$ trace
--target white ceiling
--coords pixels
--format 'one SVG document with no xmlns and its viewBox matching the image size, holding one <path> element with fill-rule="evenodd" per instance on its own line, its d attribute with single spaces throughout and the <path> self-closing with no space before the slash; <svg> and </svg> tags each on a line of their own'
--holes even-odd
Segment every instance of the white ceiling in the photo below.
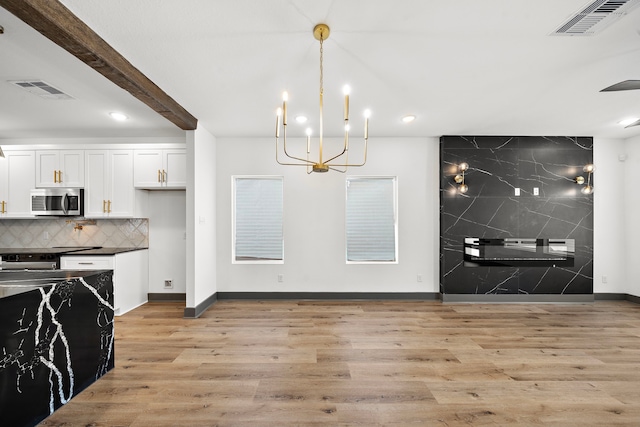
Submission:
<svg viewBox="0 0 640 427">
<path fill-rule="evenodd" d="M 355 137 L 362 134 L 360 111 L 371 108 L 370 136 L 509 135 L 570 135 L 627 138 L 640 135 L 640 126 L 625 129 L 616 123 L 626 117 L 640 117 L 640 91 L 600 93 L 603 88 L 623 80 L 640 79 L 640 7 L 599 34 L 589 37 L 550 36 L 567 18 L 585 6 L 587 0 L 447 0 L 135 0 L 65 0 L 61 2 L 188 111 L 215 136 L 272 136 L 275 128 L 275 113 L 283 90 L 289 91 L 289 135 L 303 134 L 303 129 L 290 119 L 300 113 L 310 117 L 310 126 L 318 131 L 319 42 L 311 34 L 316 23 L 327 23 L 332 33 L 324 45 L 325 135 L 339 135 L 342 121 L 342 85 L 351 84 L 351 121 Z M 0 37 L 0 139 L 44 137 L 180 136 L 184 132 L 23 23 L 0 7 L 0 23 L 6 30 Z M 41 79 L 73 96 L 75 100 L 49 101 L 20 90 L 5 81 L 30 78 Z M 106 114 L 117 109 L 132 117 L 125 123 L 114 123 Z M 399 120 L 405 114 L 416 114 L 416 121 L 407 125 Z"/>
</svg>

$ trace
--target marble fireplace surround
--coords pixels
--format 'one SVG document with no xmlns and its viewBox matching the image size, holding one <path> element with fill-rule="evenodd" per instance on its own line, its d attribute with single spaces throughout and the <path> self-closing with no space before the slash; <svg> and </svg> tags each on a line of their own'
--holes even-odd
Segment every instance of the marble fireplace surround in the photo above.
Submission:
<svg viewBox="0 0 640 427">
<path fill-rule="evenodd" d="M 440 141 L 441 203 L 440 228 L 440 286 L 444 301 L 507 301 L 511 302 L 546 301 L 556 302 L 577 301 L 593 301 L 593 196 L 597 197 L 597 168 L 592 178 L 596 194 L 584 195 L 574 180 L 576 176 L 584 175 L 583 166 L 593 162 L 593 137 L 493 136 L 443 136 Z M 575 242 L 573 265 L 539 266 L 481 266 L 469 267 L 464 265 L 464 240 L 471 237 L 489 239 L 523 238 L 538 239 L 571 239 Z M 465 173 L 465 182 L 470 190 L 464 194 L 459 193 L 454 178 L 457 173 L 457 164 L 468 162 L 469 168 Z"/>
<path fill-rule="evenodd" d="M 82 230 L 74 230 L 75 222 L 83 218 L 38 218 L 34 219 L 0 219 L 0 248 L 47 248 L 61 246 L 99 246 L 113 248 L 149 247 L 149 224 L 147 218 L 120 219 L 96 219 L 96 225 L 85 225 Z"/>
</svg>

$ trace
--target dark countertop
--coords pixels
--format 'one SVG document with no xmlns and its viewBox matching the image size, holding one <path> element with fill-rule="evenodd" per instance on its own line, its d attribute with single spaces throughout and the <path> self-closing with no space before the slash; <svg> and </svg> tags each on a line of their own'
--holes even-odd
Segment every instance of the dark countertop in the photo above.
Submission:
<svg viewBox="0 0 640 427">
<path fill-rule="evenodd" d="M 96 274 L 105 270 L 83 270 L 81 271 L 69 270 L 0 270 L 0 299 L 13 295 L 26 292 L 46 286 L 62 282 L 74 278 L 84 277 Z"/>
<path fill-rule="evenodd" d="M 66 247 L 40 248 L 0 248 L 0 255 L 11 254 L 21 254 L 38 253 L 64 255 L 114 255 L 122 253 L 140 250 L 146 250 L 146 247 L 128 247 L 124 248 L 89 246 L 70 246 Z"/>
</svg>

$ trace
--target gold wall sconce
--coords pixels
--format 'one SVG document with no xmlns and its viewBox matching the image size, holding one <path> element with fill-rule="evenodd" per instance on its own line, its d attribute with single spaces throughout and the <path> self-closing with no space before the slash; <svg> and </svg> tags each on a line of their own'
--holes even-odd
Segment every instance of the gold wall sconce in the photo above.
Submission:
<svg viewBox="0 0 640 427">
<path fill-rule="evenodd" d="M 463 194 L 467 192 L 468 191 L 468 187 L 465 182 L 465 171 L 467 171 L 469 167 L 468 163 L 462 162 L 464 163 L 461 163 L 457 166 L 458 170 L 458 174 L 454 177 L 454 181 L 458 184 L 458 191 Z"/>
<path fill-rule="evenodd" d="M 585 186 L 585 179 L 583 176 L 578 176 L 573 180 L 579 185 L 584 185 L 584 186 L 581 190 L 582 193 L 586 195 L 592 194 L 594 192 L 594 188 L 591 183 L 591 177 L 596 167 L 592 164 L 588 164 L 583 167 L 583 171 L 588 174 Z"/>
</svg>

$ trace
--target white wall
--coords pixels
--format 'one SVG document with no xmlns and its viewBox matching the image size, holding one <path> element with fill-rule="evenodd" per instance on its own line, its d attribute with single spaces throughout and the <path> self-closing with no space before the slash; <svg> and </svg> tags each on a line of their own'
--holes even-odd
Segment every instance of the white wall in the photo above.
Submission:
<svg viewBox="0 0 640 427">
<path fill-rule="evenodd" d="M 635 137 L 625 141 L 624 145 L 627 158 L 624 164 L 624 175 L 621 179 L 620 185 L 623 186 L 623 193 L 620 198 L 618 208 L 624 210 L 626 215 L 624 225 L 625 245 L 621 268 L 626 270 L 627 288 L 626 292 L 632 295 L 640 296 L 640 263 L 638 260 L 638 248 L 637 244 L 640 240 L 640 222 L 637 215 L 640 211 L 640 195 L 637 190 L 638 172 L 640 169 L 640 137 Z M 611 223 L 608 220 L 602 227 L 610 227 Z"/>
<path fill-rule="evenodd" d="M 439 140 L 435 138 L 370 138 L 367 164 L 360 168 L 351 168 L 346 175 L 333 171 L 323 174 L 307 174 L 304 167 L 281 166 L 276 163 L 273 138 L 216 138 L 217 151 L 218 251 L 217 275 L 218 291 L 225 292 L 438 292 L 439 226 Z M 345 209 L 345 179 L 347 175 L 398 176 L 399 226 L 399 263 L 392 265 L 345 265 L 344 215 Z M 233 175 L 284 175 L 284 227 L 285 263 L 277 265 L 259 265 L 231 264 L 231 234 L 232 230 L 231 181 Z M 360 154 L 356 144 L 352 144 L 351 160 L 358 161 Z M 339 144 L 339 140 L 328 140 L 326 145 Z M 423 282 L 417 282 L 417 274 L 423 275 Z M 285 277 L 282 283 L 277 280 L 279 273 Z"/>
<path fill-rule="evenodd" d="M 628 211 L 624 205 L 628 195 L 625 189 L 625 167 L 629 162 L 621 162 L 619 156 L 625 153 L 626 145 L 624 140 L 612 139 L 594 138 L 594 147 L 593 156 L 596 169 L 594 173 L 594 274 L 594 293 L 629 293 L 625 268 L 628 250 L 625 246 L 628 230 L 626 224 Z M 635 160 L 640 162 L 640 150 Z"/>
<path fill-rule="evenodd" d="M 187 211 L 186 217 L 187 231 L 186 286 L 187 308 L 194 308 L 216 293 L 216 265 L 218 261 L 216 255 L 216 160 L 216 139 L 205 129 L 199 126 L 195 131 L 187 131 L 187 189 L 186 193 Z"/>
<path fill-rule="evenodd" d="M 186 293 L 186 191 L 162 191 L 148 191 L 149 230 L 149 293 Z M 173 289 L 164 289 L 164 282 L 167 278 L 173 281 Z"/>
</svg>

